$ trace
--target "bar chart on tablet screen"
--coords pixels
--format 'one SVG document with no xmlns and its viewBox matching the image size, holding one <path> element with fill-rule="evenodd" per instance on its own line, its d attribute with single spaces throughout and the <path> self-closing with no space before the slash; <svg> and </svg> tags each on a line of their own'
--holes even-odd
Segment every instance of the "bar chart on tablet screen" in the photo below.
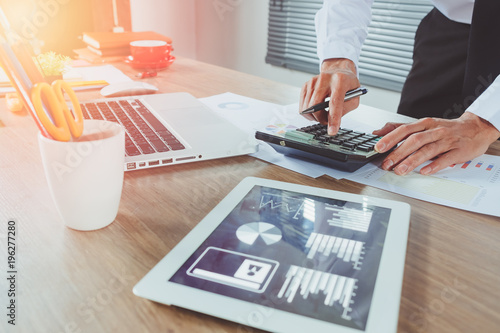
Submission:
<svg viewBox="0 0 500 333">
<path fill-rule="evenodd" d="M 353 303 L 352 298 L 356 295 L 355 291 L 357 288 L 357 279 L 352 278 L 339 275 L 291 265 L 286 275 L 286 279 L 281 288 L 277 296 L 279 298 L 284 298 L 288 303 L 292 303 L 295 297 L 306 299 L 312 295 L 322 295 L 324 305 L 332 307 L 336 303 L 342 306 L 342 319 L 351 320 L 350 312 L 352 311 L 351 304 Z"/>
</svg>

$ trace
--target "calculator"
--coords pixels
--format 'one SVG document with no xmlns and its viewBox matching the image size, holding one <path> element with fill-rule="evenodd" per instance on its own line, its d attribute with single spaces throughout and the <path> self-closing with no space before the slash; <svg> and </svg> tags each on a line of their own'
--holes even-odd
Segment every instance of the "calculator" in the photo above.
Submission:
<svg viewBox="0 0 500 333">
<path fill-rule="evenodd" d="M 374 146 L 382 137 L 341 127 L 338 132 L 334 137 L 327 134 L 327 125 L 317 124 L 312 125 L 288 131 L 279 134 L 257 131 L 255 137 L 270 144 L 276 151 L 283 154 L 308 160 L 312 160 L 332 167 L 344 171 L 353 172 L 369 162 L 390 152 L 389 151 L 381 154 L 374 150 Z"/>
</svg>

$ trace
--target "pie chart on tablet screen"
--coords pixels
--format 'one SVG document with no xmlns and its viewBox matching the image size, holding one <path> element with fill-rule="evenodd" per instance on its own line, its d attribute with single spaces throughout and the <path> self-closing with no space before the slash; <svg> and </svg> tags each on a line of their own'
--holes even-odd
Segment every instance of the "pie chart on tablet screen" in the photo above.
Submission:
<svg viewBox="0 0 500 333">
<path fill-rule="evenodd" d="M 267 245 L 271 245 L 281 240 L 282 236 L 280 229 L 273 225 L 269 223 L 263 222 L 253 222 L 242 225 L 238 228 L 236 232 L 237 238 L 242 242 L 249 245 L 253 245 L 259 239 Z"/>
</svg>

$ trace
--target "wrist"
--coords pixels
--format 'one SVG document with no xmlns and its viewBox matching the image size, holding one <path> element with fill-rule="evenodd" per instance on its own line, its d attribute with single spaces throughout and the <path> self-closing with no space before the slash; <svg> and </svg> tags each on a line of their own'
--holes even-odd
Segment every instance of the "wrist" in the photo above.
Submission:
<svg viewBox="0 0 500 333">
<path fill-rule="evenodd" d="M 358 75 L 357 74 L 356 66 L 352 60 L 345 58 L 333 58 L 329 59 L 326 59 L 322 62 L 320 71 L 323 72 L 328 72 L 336 70 L 340 70 L 349 71 L 353 73 L 354 75 Z"/>
<path fill-rule="evenodd" d="M 500 131 L 492 124 L 488 121 L 473 113 L 468 111 L 466 111 L 460 118 L 466 121 L 472 121 L 477 127 L 482 135 L 486 136 L 490 142 L 493 142 L 500 138 Z"/>
</svg>

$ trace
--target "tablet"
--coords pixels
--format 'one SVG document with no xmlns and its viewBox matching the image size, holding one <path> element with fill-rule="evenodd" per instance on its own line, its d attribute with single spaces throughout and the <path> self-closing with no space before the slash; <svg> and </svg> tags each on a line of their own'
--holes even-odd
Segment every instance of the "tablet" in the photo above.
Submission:
<svg viewBox="0 0 500 333">
<path fill-rule="evenodd" d="M 264 330 L 276 332 L 330 331 L 339 332 L 396 332 L 411 208 L 404 203 L 306 186 L 257 178 L 246 178 L 236 187 L 165 257 L 133 288 L 135 295 L 165 304 L 178 306 Z"/>
</svg>

